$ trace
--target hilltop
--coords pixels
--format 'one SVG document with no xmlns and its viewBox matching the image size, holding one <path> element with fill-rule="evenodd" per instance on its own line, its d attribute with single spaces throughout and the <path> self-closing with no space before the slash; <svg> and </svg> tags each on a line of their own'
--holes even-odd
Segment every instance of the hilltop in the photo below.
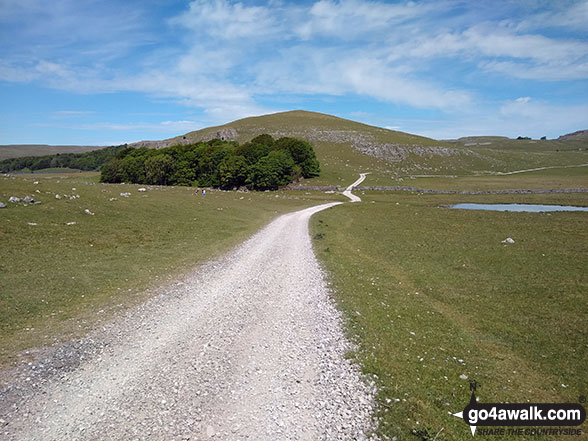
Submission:
<svg viewBox="0 0 588 441">
<path fill-rule="evenodd" d="M 435 168 L 434 162 L 444 158 L 446 162 L 451 157 L 468 156 L 469 152 L 465 149 L 454 147 L 447 143 L 420 136 L 373 126 L 321 113 L 298 110 L 242 119 L 224 125 L 207 128 L 162 141 L 143 141 L 131 145 L 135 147 L 148 147 L 161 148 L 176 144 L 187 144 L 217 138 L 246 142 L 263 133 L 267 133 L 275 137 L 290 136 L 306 140 L 314 146 L 321 165 L 321 176 L 312 180 L 312 184 L 336 184 L 354 180 L 358 171 L 368 171 L 373 173 L 371 179 L 372 183 L 389 182 L 391 178 L 414 170 Z"/>
<path fill-rule="evenodd" d="M 578 135 L 587 131 L 563 136 L 556 140 L 515 140 L 505 137 L 469 137 L 456 140 L 442 141 L 403 132 L 373 126 L 321 113 L 298 110 L 246 118 L 222 125 L 203 129 L 161 141 L 143 141 L 131 145 L 159 148 L 177 144 L 187 144 L 215 138 L 245 142 L 264 132 L 276 137 L 291 136 L 307 140 L 314 146 L 321 165 L 321 176 L 312 180 L 313 184 L 338 184 L 355 180 L 357 172 L 369 172 L 368 185 L 384 185 L 400 181 L 407 177 L 423 175 L 461 175 L 495 173 L 538 167 L 581 164 L 588 162 L 588 137 Z"/>
</svg>

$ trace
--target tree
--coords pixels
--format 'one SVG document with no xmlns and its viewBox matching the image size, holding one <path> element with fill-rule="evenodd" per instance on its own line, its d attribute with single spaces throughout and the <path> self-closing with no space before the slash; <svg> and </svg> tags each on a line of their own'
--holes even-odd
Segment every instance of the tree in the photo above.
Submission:
<svg viewBox="0 0 588 441">
<path fill-rule="evenodd" d="M 249 165 L 246 159 L 242 156 L 228 156 L 221 163 L 219 168 L 220 176 L 220 184 L 222 188 L 229 189 L 237 187 L 237 188 L 245 184 L 249 171 Z"/>
<path fill-rule="evenodd" d="M 288 152 L 296 164 L 300 165 L 303 177 L 308 178 L 318 176 L 320 172 L 319 164 L 312 147 L 308 142 L 294 138 L 288 137 L 284 137 L 277 140 L 274 146 L 274 148 Z"/>
<path fill-rule="evenodd" d="M 103 167 L 101 171 L 100 181 L 110 183 L 118 183 L 122 182 L 120 174 L 121 159 L 117 158 L 113 158 L 113 159 L 106 163 Z"/>
<path fill-rule="evenodd" d="M 245 157 L 250 165 L 254 164 L 262 158 L 270 153 L 271 147 L 264 144 L 259 144 L 250 142 L 242 145 L 236 148 L 233 154 L 237 156 L 241 156 Z"/>
<path fill-rule="evenodd" d="M 259 144 L 264 145 L 268 147 L 272 147 L 274 145 L 275 141 L 273 137 L 271 135 L 267 134 L 263 134 L 256 137 L 251 140 L 251 144 Z"/>
<path fill-rule="evenodd" d="M 163 154 L 156 155 L 149 158 L 144 161 L 145 179 L 145 183 L 156 185 L 167 185 L 171 175 L 174 171 L 173 160 L 169 155 Z M 141 181 L 136 183 L 142 183 Z"/>
<path fill-rule="evenodd" d="M 266 156 L 262 158 L 250 168 L 250 172 L 247 181 L 249 186 L 255 189 L 265 190 L 266 189 L 276 189 L 280 186 L 286 185 L 291 182 L 291 174 L 295 164 L 291 157 L 283 151 L 273 151 Z"/>
</svg>

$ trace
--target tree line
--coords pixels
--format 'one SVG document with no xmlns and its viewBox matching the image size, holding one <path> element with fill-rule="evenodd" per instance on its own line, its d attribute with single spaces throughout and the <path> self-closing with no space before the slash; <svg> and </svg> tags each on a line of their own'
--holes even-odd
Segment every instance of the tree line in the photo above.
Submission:
<svg viewBox="0 0 588 441">
<path fill-rule="evenodd" d="M 227 189 L 238 188 L 242 186 L 257 190 L 276 189 L 301 178 L 308 178 L 320 175 L 320 167 L 313 148 L 308 142 L 290 137 L 283 137 L 276 140 L 268 134 L 263 134 L 241 145 L 236 142 L 228 142 L 218 139 L 186 145 L 178 145 L 159 149 L 137 148 L 125 148 L 103 166 L 101 173 L 101 182 L 116 183 L 122 182 L 157 185 L 179 185 L 222 188 Z"/>
<path fill-rule="evenodd" d="M 99 170 L 104 164 L 115 157 L 120 152 L 128 146 L 122 145 L 120 146 L 113 146 L 82 153 L 67 153 L 39 156 L 30 156 L 7 159 L 0 161 L 0 172 L 7 173 L 17 171 L 23 171 L 28 172 L 50 168 L 68 168 L 89 171 Z"/>
</svg>

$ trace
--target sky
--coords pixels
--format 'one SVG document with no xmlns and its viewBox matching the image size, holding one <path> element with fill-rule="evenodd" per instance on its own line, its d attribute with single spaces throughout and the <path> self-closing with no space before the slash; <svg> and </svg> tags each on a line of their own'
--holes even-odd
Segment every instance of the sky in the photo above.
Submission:
<svg viewBox="0 0 588 441">
<path fill-rule="evenodd" d="M 0 144 L 56 144 L 111 145 L 147 139 L 158 140 L 245 117 L 298 109 L 322 112 L 382 127 L 442 139 L 474 135 L 553 137 L 588 128 L 588 0 L 444 0 L 400 1 L 329 0 L 312 1 L 148 0 L 0 0 Z"/>
</svg>

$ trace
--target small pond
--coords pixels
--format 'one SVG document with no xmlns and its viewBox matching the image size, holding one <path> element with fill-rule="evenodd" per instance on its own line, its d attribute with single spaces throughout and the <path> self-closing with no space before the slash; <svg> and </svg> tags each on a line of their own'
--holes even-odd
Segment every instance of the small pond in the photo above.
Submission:
<svg viewBox="0 0 588 441">
<path fill-rule="evenodd" d="M 515 204 L 487 204 L 465 203 L 453 205 L 450 208 L 459 209 L 478 210 L 497 211 L 529 212 L 565 211 L 588 211 L 588 207 L 552 205 Z"/>
</svg>

